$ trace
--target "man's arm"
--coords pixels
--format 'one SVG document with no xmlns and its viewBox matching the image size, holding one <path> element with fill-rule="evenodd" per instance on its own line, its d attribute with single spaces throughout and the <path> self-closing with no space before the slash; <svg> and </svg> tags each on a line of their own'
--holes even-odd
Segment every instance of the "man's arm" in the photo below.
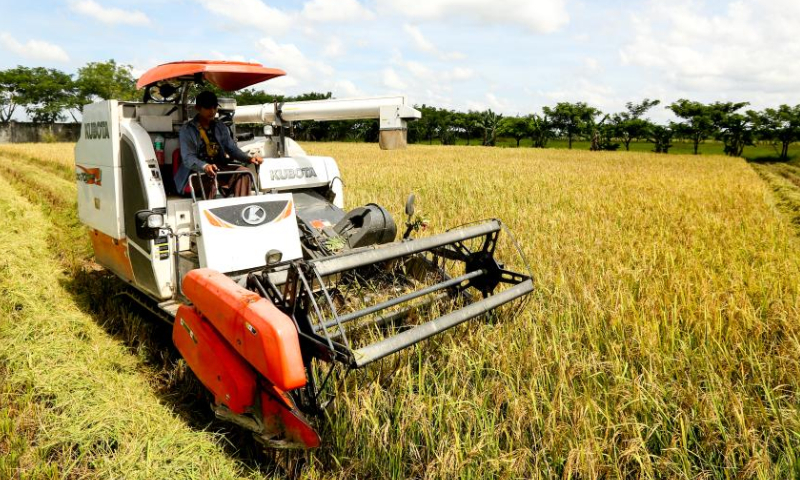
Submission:
<svg viewBox="0 0 800 480">
<path fill-rule="evenodd" d="M 200 159 L 197 154 L 197 136 L 193 134 L 194 133 L 188 129 L 192 128 L 187 124 L 181 128 L 179 135 L 182 162 L 190 171 L 197 172 L 203 172 L 207 164 L 207 163 L 201 160 Z"/>
<path fill-rule="evenodd" d="M 218 140 L 223 147 L 225 152 L 233 159 L 246 163 L 250 163 L 250 155 L 240 149 L 233 140 L 230 131 L 226 125 L 221 122 L 218 122 L 216 131 Z"/>
</svg>

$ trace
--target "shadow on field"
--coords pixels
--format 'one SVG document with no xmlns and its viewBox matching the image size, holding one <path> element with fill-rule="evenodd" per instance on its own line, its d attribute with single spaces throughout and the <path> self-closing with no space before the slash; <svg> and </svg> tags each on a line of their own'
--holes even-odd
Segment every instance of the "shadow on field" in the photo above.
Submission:
<svg viewBox="0 0 800 480">
<path fill-rule="evenodd" d="M 781 163 L 792 164 L 796 161 L 798 157 L 794 155 L 789 155 L 789 157 L 785 159 L 781 159 L 778 155 L 771 155 L 765 156 L 743 156 L 748 163 L 767 164 L 774 164 Z"/>
<path fill-rule="evenodd" d="M 161 403 L 168 407 L 192 429 L 206 431 L 223 437 L 219 444 L 230 457 L 241 463 L 243 470 L 253 471 L 263 475 L 280 474 L 292 478 L 297 476 L 309 460 L 309 453 L 300 451 L 268 449 L 259 444 L 247 430 L 217 419 L 210 408 L 213 398 L 181 358 L 171 339 L 172 326 L 121 294 L 129 286 L 112 274 L 104 270 L 83 268 L 66 277 L 62 286 L 71 293 L 80 309 L 92 317 L 94 321 L 113 337 L 124 344 L 139 361 L 139 373 L 145 376 Z"/>
</svg>

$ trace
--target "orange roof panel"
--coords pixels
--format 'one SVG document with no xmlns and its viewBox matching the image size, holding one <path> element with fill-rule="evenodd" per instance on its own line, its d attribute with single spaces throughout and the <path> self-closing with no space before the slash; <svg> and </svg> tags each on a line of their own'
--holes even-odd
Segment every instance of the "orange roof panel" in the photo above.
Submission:
<svg viewBox="0 0 800 480">
<path fill-rule="evenodd" d="M 137 88 L 141 88 L 159 81 L 174 79 L 197 74 L 201 74 L 205 80 L 223 90 L 228 91 L 238 90 L 286 74 L 282 69 L 267 68 L 260 64 L 256 63 L 225 61 L 214 61 L 198 60 L 196 61 L 183 61 L 164 64 L 153 68 L 144 73 L 137 82 Z"/>
</svg>

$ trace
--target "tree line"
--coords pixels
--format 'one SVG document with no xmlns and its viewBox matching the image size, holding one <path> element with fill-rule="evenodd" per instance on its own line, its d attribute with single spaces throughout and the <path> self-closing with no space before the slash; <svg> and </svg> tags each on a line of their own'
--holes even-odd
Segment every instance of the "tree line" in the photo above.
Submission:
<svg viewBox="0 0 800 480">
<path fill-rule="evenodd" d="M 648 111 L 661 104 L 659 100 L 644 99 L 640 102 L 628 102 L 622 112 L 605 113 L 583 102 L 563 102 L 543 107 L 541 112 L 522 116 L 504 116 L 491 110 L 462 112 L 425 105 L 414 106 L 422 112 L 422 119 L 409 123 L 408 138 L 410 143 L 435 142 L 451 146 L 458 141 L 494 147 L 500 137 L 515 139 L 518 148 L 522 139 L 530 139 L 532 147 L 545 148 L 552 139 L 564 139 L 570 149 L 576 140 L 589 141 L 591 150 L 616 150 L 622 147 L 629 151 L 632 141 L 651 142 L 656 153 L 667 153 L 677 139 L 689 141 L 697 155 L 699 145 L 709 138 L 722 142 L 726 155 L 740 156 L 745 146 L 761 141 L 772 143 L 783 159 L 787 158 L 789 145 L 800 140 L 800 106 L 783 105 L 758 111 L 746 108 L 749 102 L 723 102 L 705 103 L 682 99 L 665 106 L 679 120 L 657 125 L 645 117 Z M 55 69 L 22 66 L 0 71 L 0 124 L 9 122 L 17 111 L 23 110 L 34 123 L 51 123 L 71 119 L 75 121 L 85 105 L 101 99 L 136 100 L 141 98 L 129 66 L 110 61 L 89 63 L 71 75 Z M 295 138 L 315 141 L 378 140 L 378 123 L 375 119 L 331 122 L 301 121 L 291 126 Z M 240 105 L 333 98 L 332 94 L 312 92 L 293 97 L 269 94 L 255 89 L 245 89 L 237 92 L 216 92 L 221 96 L 233 97 Z"/>
<path fill-rule="evenodd" d="M 644 99 L 640 102 L 627 102 L 624 112 L 606 113 L 584 103 L 559 102 L 554 106 L 544 106 L 541 113 L 505 117 L 490 110 L 461 112 L 421 105 L 422 119 L 409 126 L 409 141 L 437 141 L 443 144 L 454 144 L 459 137 L 468 143 L 474 138 L 478 138 L 483 146 L 494 146 L 499 137 L 513 138 L 518 148 L 522 139 L 530 139 L 532 147 L 545 148 L 552 139 L 564 139 L 570 149 L 577 139 L 589 141 L 591 150 L 617 150 L 623 147 L 628 151 L 632 141 L 652 142 L 656 153 L 667 153 L 677 138 L 692 142 L 694 154 L 698 153 L 699 145 L 709 138 L 722 142 L 726 155 L 741 156 L 744 147 L 762 141 L 774 144 L 781 158 L 787 158 L 789 145 L 800 140 L 800 106 L 783 105 L 758 111 L 746 109 L 748 102 L 723 102 L 705 103 L 682 99 L 665 106 L 679 119 L 663 125 L 652 122 L 644 116 L 652 108 L 660 104 L 659 100 Z"/>
</svg>

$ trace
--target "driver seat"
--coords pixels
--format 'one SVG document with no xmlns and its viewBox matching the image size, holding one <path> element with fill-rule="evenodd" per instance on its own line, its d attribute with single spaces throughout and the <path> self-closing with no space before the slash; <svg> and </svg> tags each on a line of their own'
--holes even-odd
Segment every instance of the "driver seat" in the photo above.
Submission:
<svg viewBox="0 0 800 480">
<path fill-rule="evenodd" d="M 173 183 L 179 168 L 182 162 L 182 158 L 180 148 L 176 148 L 173 152 L 172 157 L 172 165 Z M 188 181 L 183 191 L 178 193 L 182 196 L 191 196 L 191 188 Z M 177 189 L 177 184 L 175 188 Z"/>
</svg>

